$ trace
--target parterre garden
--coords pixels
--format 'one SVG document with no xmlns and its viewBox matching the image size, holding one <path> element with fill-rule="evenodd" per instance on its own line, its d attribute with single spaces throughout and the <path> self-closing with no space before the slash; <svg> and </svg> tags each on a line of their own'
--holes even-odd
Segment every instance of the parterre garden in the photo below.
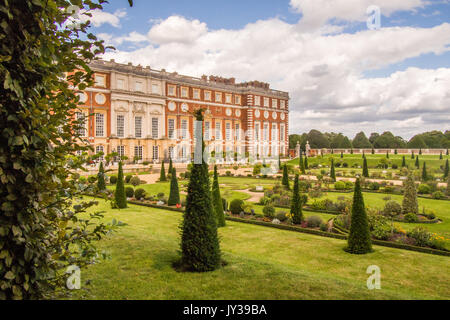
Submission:
<svg viewBox="0 0 450 320">
<path fill-rule="evenodd" d="M 362 174 L 347 172 L 333 165 L 326 165 L 331 157 L 319 157 L 307 159 L 321 170 L 315 177 L 310 168 L 301 168 L 298 158 L 284 163 L 278 175 L 266 176 L 260 174 L 261 165 L 249 167 L 250 175 L 235 175 L 229 171 L 217 178 L 220 184 L 221 206 L 227 219 L 225 227 L 219 229 L 221 248 L 226 264 L 214 272 L 182 275 L 173 268 L 179 242 L 179 228 L 185 208 L 190 171 L 173 176 L 171 169 L 155 184 L 146 184 L 136 176 L 124 176 L 124 188 L 128 202 L 127 208 L 117 210 L 113 199 L 110 205 L 101 200 L 99 208 L 106 211 L 105 219 L 113 218 L 125 224 L 116 234 L 101 242 L 101 246 L 111 254 L 112 260 L 102 262 L 89 269 L 87 276 L 94 284 L 81 295 L 90 298 L 126 298 L 197 299 L 206 298 L 228 299 L 371 298 L 449 298 L 450 280 L 447 274 L 450 245 L 450 207 L 448 187 L 439 185 L 437 179 L 444 180 L 447 155 L 438 161 L 445 163 L 442 168 L 436 164 L 429 177 L 417 187 L 414 181 L 419 170 L 409 170 L 384 167 L 375 187 L 370 177 L 359 177 L 358 184 L 363 192 L 369 235 L 375 249 L 366 255 L 352 255 L 344 251 L 346 240 L 351 233 L 354 180 L 336 181 L 339 176 L 350 178 Z M 386 285 L 379 293 L 370 292 L 365 286 L 363 264 L 381 266 Z M 111 174 L 105 194 L 114 199 L 117 177 Z M 169 205 L 175 180 L 180 201 Z M 402 186 L 392 184 L 386 171 L 404 181 Z M 107 277 L 113 272 L 119 271 L 120 285 Z M 299 209 L 293 209 L 294 194 L 298 195 Z M 371 167 L 377 160 L 368 161 L 370 172 L 377 169 Z M 421 192 L 424 184 L 430 188 L 428 193 Z M 423 274 L 434 279 L 424 281 Z M 215 181 L 210 170 L 211 186 Z M 434 196 L 437 191 L 442 193 L 441 197 Z M 329 284 L 334 290 L 326 289 Z"/>
</svg>

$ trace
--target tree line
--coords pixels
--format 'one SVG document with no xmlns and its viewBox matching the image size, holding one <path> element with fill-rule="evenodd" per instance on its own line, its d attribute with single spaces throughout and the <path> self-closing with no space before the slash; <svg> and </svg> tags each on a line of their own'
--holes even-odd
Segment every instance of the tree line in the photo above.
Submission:
<svg viewBox="0 0 450 320">
<path fill-rule="evenodd" d="M 408 141 L 399 136 L 395 136 L 392 132 L 388 131 L 381 133 L 372 133 L 368 138 L 363 131 L 357 133 L 353 139 L 351 139 L 341 133 L 327 132 L 323 133 L 313 129 L 309 133 L 297 134 L 293 134 L 289 136 L 289 149 L 295 149 L 298 141 L 304 151 L 307 140 L 312 149 L 329 148 L 334 149 L 365 148 L 424 148 L 450 148 L 450 130 L 444 132 L 438 131 L 433 131 L 421 133 L 414 136 Z"/>
</svg>

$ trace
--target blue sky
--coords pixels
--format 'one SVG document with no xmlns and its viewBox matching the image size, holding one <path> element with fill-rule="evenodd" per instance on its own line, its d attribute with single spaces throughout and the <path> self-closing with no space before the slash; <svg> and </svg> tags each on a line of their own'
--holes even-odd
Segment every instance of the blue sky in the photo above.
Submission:
<svg viewBox="0 0 450 320">
<path fill-rule="evenodd" d="M 431 92 L 423 79 L 446 79 L 450 63 L 450 0 L 444 0 L 264 0 L 198 0 L 192 1 L 134 0 L 134 6 L 130 8 L 126 0 L 112 0 L 103 7 L 110 16 L 92 18 L 98 22 L 91 30 L 118 49 L 105 56 L 121 62 L 134 62 L 197 76 L 212 73 L 225 76 L 235 76 L 239 81 L 258 80 L 270 82 L 274 88 L 291 92 L 292 130 L 305 131 L 314 127 L 324 130 L 340 130 L 350 135 L 349 123 L 357 123 L 365 131 L 381 131 L 389 128 L 409 137 L 420 127 L 431 130 L 434 125 L 426 111 L 435 110 L 437 117 L 450 113 L 446 92 Z M 366 7 L 373 4 L 379 5 L 382 14 L 380 31 L 369 31 L 366 24 Z M 371 121 L 363 121 L 354 115 L 355 110 L 362 110 L 361 114 L 378 115 Z M 415 88 L 415 92 L 396 92 L 392 89 L 404 87 Z M 398 115 L 384 115 L 384 110 L 396 110 Z M 325 70 L 320 80 L 314 70 Z M 404 117 L 405 110 L 410 110 L 410 117 Z M 399 85 L 407 78 L 412 83 Z M 387 97 L 383 94 L 387 89 L 391 96 Z M 379 92 L 378 96 L 367 91 Z M 398 94 L 406 99 L 400 101 Z M 317 47 L 317 52 L 309 52 Z M 336 109 L 340 112 L 336 118 Z"/>
</svg>

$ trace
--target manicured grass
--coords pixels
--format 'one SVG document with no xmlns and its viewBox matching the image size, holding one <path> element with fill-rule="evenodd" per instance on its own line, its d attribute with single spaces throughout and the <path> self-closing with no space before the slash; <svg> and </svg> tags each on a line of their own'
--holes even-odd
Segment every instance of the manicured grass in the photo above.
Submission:
<svg viewBox="0 0 450 320">
<path fill-rule="evenodd" d="M 227 221 L 227 227 L 220 229 L 221 247 L 227 266 L 216 271 L 207 273 L 181 273 L 174 271 L 171 265 L 179 256 L 179 225 L 183 216 L 179 213 L 130 205 L 126 210 L 112 210 L 102 202 L 98 208 L 108 211 L 105 216 L 106 220 L 117 219 L 128 224 L 97 244 L 112 255 L 110 260 L 102 261 L 82 272 L 82 290 L 74 293 L 74 298 L 99 299 L 450 299 L 450 276 L 448 272 L 448 257 L 436 256 L 390 248 L 375 246 L 375 253 L 360 256 L 348 254 L 342 250 L 346 241 Z M 372 264 L 381 268 L 381 290 L 368 290 L 366 286 L 366 268 Z M 84 285 L 90 279 L 90 285 Z"/>
</svg>

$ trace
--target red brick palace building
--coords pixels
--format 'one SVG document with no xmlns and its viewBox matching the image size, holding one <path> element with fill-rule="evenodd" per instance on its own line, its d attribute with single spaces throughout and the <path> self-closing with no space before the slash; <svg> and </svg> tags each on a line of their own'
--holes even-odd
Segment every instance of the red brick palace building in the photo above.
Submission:
<svg viewBox="0 0 450 320">
<path fill-rule="evenodd" d="M 91 67 L 95 74 L 95 85 L 79 94 L 82 105 L 76 117 L 86 117 L 86 127 L 82 132 L 96 152 L 110 153 L 116 152 L 129 158 L 156 162 L 171 157 L 176 160 L 187 161 L 193 152 L 193 135 L 195 122 L 192 113 L 198 107 L 205 108 L 204 134 L 205 142 L 210 151 L 215 151 L 216 155 L 227 153 L 264 157 L 271 156 L 286 155 L 288 151 L 288 133 L 289 93 L 270 89 L 269 84 L 256 81 L 241 83 L 236 83 L 234 78 L 227 79 L 213 76 L 197 78 L 145 67 L 100 60 L 92 63 Z"/>
</svg>

